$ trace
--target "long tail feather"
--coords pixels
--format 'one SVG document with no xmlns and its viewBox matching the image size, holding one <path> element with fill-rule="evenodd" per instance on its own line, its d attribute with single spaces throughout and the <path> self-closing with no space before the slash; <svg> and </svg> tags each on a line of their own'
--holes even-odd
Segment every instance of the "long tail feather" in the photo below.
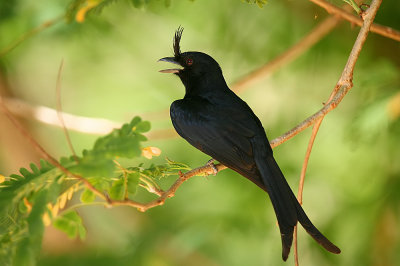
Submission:
<svg viewBox="0 0 400 266">
<path fill-rule="evenodd" d="M 333 253 L 337 254 L 341 252 L 339 248 L 332 243 L 315 227 L 307 216 L 294 195 L 275 160 L 272 155 L 268 156 L 264 154 L 260 157 L 255 154 L 256 163 L 268 192 L 276 214 L 281 234 L 282 246 L 282 257 L 285 262 L 287 260 L 292 244 L 294 227 L 298 221 L 311 236 L 322 246 L 327 250 Z"/>
</svg>

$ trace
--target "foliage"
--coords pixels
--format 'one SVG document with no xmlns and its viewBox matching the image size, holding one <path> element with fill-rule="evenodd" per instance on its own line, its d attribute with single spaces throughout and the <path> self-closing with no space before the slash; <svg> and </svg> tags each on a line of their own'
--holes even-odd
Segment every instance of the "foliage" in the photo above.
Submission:
<svg viewBox="0 0 400 266">
<path fill-rule="evenodd" d="M 5 265 L 33 265 L 40 250 L 42 237 L 45 226 L 50 224 L 64 232 L 71 238 L 79 237 L 84 240 L 86 234 L 86 230 L 78 213 L 71 207 L 64 208 L 75 192 L 81 191 L 80 198 L 81 206 L 93 204 L 97 196 L 80 181 L 76 176 L 71 176 L 42 159 L 39 165 L 31 164 L 31 169 L 20 168 L 20 175 L 13 174 L 2 182 L 0 190 L 0 264 Z M 116 129 L 107 135 L 97 139 L 92 149 L 83 151 L 82 156 L 77 157 L 61 158 L 60 164 L 72 173 L 86 179 L 96 188 L 115 200 L 133 199 L 139 185 L 148 188 L 160 188 L 156 181 L 163 176 L 176 174 L 178 170 L 187 169 L 187 166 L 168 160 L 166 164 L 158 165 L 151 164 L 146 169 L 141 162 L 138 166 L 123 167 L 116 160 L 120 158 L 130 159 L 140 157 L 142 152 L 141 143 L 147 140 L 143 133 L 150 131 L 150 123 L 135 116 L 131 122 L 123 125 L 120 129 Z M 99 203 L 108 204 L 101 201 Z"/>
</svg>

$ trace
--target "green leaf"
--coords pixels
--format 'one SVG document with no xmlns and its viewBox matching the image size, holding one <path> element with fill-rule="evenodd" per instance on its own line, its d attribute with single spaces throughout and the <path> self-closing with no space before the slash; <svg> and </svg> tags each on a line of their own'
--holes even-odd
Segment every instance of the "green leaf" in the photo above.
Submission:
<svg viewBox="0 0 400 266">
<path fill-rule="evenodd" d="M 47 196 L 49 191 L 45 190 L 40 190 L 35 196 L 34 194 L 32 205 L 32 209 L 28 218 L 27 219 L 29 230 L 31 237 L 34 236 L 41 236 L 44 230 L 44 225 L 42 219 L 43 214 L 47 210 L 46 205 L 48 202 Z"/>
<path fill-rule="evenodd" d="M 141 133 L 148 132 L 150 130 L 151 126 L 150 122 L 146 121 L 143 121 L 139 123 L 136 127 L 136 131 Z"/>
<path fill-rule="evenodd" d="M 19 172 L 20 172 L 23 177 L 28 177 L 32 174 L 25 168 L 20 168 Z"/>
<path fill-rule="evenodd" d="M 130 127 L 134 127 L 135 126 L 140 122 L 143 120 L 139 117 L 137 116 L 135 116 L 130 122 L 130 124 L 129 122 Z"/>
<path fill-rule="evenodd" d="M 73 238 L 77 237 L 79 235 L 80 239 L 85 239 L 86 235 L 86 230 L 82 223 L 82 219 L 81 218 L 76 211 L 72 210 L 71 210 L 57 217 L 57 219 L 53 222 L 53 226 L 58 229 L 66 233 L 68 237 Z"/>
<path fill-rule="evenodd" d="M 32 169 L 33 174 L 38 175 L 41 173 L 38 167 L 33 163 L 30 164 L 31 171 Z"/>
<path fill-rule="evenodd" d="M 41 248 L 42 238 L 44 230 L 44 225 L 42 219 L 42 215 L 44 214 L 48 200 L 47 190 L 40 190 L 32 199 L 32 203 L 33 207 L 27 219 L 28 227 L 28 232 L 21 241 L 18 242 L 13 259 L 14 265 L 34 265 L 35 260 L 39 253 Z"/>
<path fill-rule="evenodd" d="M 137 157 L 141 155 L 141 151 L 140 142 L 147 139 L 139 133 L 150 130 L 150 123 L 146 121 L 141 121 L 140 117 L 134 117 L 131 122 L 123 125 L 120 129 L 116 129 L 107 135 L 97 139 L 92 149 L 83 151 L 83 155 L 78 164 L 67 168 L 71 171 L 86 177 L 111 177 L 115 169 L 114 159 L 118 157 L 129 158 Z M 62 159 L 63 165 L 68 163 L 68 159 Z"/>
<path fill-rule="evenodd" d="M 109 134 L 105 136 L 100 138 L 96 141 L 92 150 L 88 150 L 83 153 L 83 158 L 89 160 L 96 161 L 100 159 L 115 159 L 115 157 L 120 157 L 131 158 L 140 156 L 141 153 L 140 142 L 147 140 L 144 136 L 139 133 L 148 131 L 150 128 L 150 123 L 146 121 L 141 121 L 141 119 L 135 116 L 130 123 L 125 124 L 119 129 L 115 129 Z"/>
<path fill-rule="evenodd" d="M 94 201 L 96 196 L 93 192 L 94 191 L 88 190 L 90 189 L 86 189 L 81 193 L 80 200 L 83 203 L 89 203 Z"/>
<path fill-rule="evenodd" d="M 123 178 L 117 179 L 119 180 L 114 181 L 111 187 L 109 192 L 112 199 L 118 200 L 122 200 L 124 197 L 126 188 L 125 184 L 125 180 Z"/>
<path fill-rule="evenodd" d="M 99 178 L 93 177 L 92 178 L 88 178 L 88 181 L 96 188 L 100 191 L 108 191 L 111 185 L 110 180 L 108 177 Z"/>
<path fill-rule="evenodd" d="M 127 176 L 127 190 L 129 194 L 133 195 L 135 194 L 139 183 L 140 173 L 138 172 L 134 172 L 132 173 L 128 173 Z"/>
<path fill-rule="evenodd" d="M 80 162 L 79 164 L 68 168 L 71 172 L 78 174 L 84 177 L 109 177 L 113 175 L 115 169 L 115 165 L 112 160 L 108 159 L 104 159 L 98 158 L 98 160 L 93 159 L 95 158 L 90 158 L 84 157 Z"/>
<path fill-rule="evenodd" d="M 50 164 L 50 163 L 45 160 L 41 159 L 40 162 L 40 169 L 42 173 L 46 172 L 54 168 L 54 166 Z"/>
<path fill-rule="evenodd" d="M 16 248 L 15 254 L 12 261 L 14 266 L 31 266 L 35 265 L 35 259 L 29 238 L 23 238 L 18 244 Z"/>
</svg>

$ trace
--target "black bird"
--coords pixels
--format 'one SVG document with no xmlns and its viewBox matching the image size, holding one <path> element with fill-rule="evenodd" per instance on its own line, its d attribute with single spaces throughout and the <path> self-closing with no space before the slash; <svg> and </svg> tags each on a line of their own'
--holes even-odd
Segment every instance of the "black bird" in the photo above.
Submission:
<svg viewBox="0 0 400 266">
<path fill-rule="evenodd" d="M 175 34 L 173 44 L 174 56 L 160 59 L 160 61 L 167 61 L 181 66 L 183 68 L 161 70 L 162 73 L 174 73 L 180 78 L 185 87 L 185 98 L 173 102 L 170 108 L 170 114 L 173 125 L 179 135 L 195 147 L 224 165 L 232 169 L 253 182 L 268 193 L 277 217 L 282 241 L 282 258 L 286 261 L 292 244 L 294 228 L 298 221 L 313 238 L 328 251 L 337 254 L 341 252 L 339 248 L 329 241 L 311 222 L 298 202 L 273 156 L 272 150 L 261 122 L 248 105 L 228 88 L 219 65 L 211 56 L 200 52 L 181 52 L 180 44 L 183 28 L 179 27 Z"/>
</svg>

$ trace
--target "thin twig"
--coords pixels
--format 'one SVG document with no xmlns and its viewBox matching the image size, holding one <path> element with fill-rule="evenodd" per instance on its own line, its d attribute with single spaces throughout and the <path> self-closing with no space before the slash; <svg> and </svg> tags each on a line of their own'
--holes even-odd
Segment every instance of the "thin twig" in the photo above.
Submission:
<svg viewBox="0 0 400 266">
<path fill-rule="evenodd" d="M 11 51 L 24 41 L 29 38 L 61 21 L 64 17 L 64 15 L 61 15 L 53 19 L 47 21 L 35 28 L 30 30 L 22 35 L 14 41 L 0 51 L 0 58 L 2 57 Z"/>
<path fill-rule="evenodd" d="M 69 133 L 64 121 L 62 113 L 61 94 L 61 76 L 63 68 L 64 63 L 63 59 L 60 64 L 59 71 L 58 71 L 56 87 L 57 111 L 58 118 L 62 126 L 69 148 L 71 151 L 73 155 L 74 161 L 78 162 L 77 156 L 72 144 Z"/>
<path fill-rule="evenodd" d="M 302 205 L 303 189 L 304 188 L 305 176 L 311 152 L 317 132 L 322 122 L 322 118 L 316 122 L 313 127 L 312 133 L 307 149 L 304 161 L 301 172 L 298 190 L 297 200 L 298 199 L 300 205 Z M 293 242 L 294 240 L 294 256 L 295 266 L 299 266 L 298 244 L 297 237 L 297 224 L 294 229 Z"/>
<path fill-rule="evenodd" d="M 359 26 L 363 26 L 363 20 L 360 18 L 324 0 L 308 0 L 319 6 L 325 9 L 328 13 L 332 14 L 337 15 L 346 20 Z M 400 31 L 397 30 L 390 27 L 384 26 L 377 24 L 373 23 L 370 28 L 370 31 L 391 39 L 398 41 L 400 41 Z"/>
<path fill-rule="evenodd" d="M 380 5 L 383 0 L 373 0 L 371 6 L 364 14 L 364 23 L 361 28 L 348 59 L 340 78 L 333 90 L 328 100 L 328 103 L 332 101 L 339 93 L 340 89 L 344 91 L 343 98 L 349 90 L 353 87 L 353 81 L 352 83 L 354 69 L 360 53 L 363 46 L 365 42 L 372 24 Z M 299 184 L 298 195 L 297 197 L 300 204 L 302 204 L 303 186 L 304 188 L 305 175 L 309 159 L 315 138 L 318 132 L 320 126 L 325 115 L 322 115 L 320 119 L 315 122 L 310 140 L 308 146 L 303 165 L 300 179 Z M 295 265 L 298 266 L 299 264 L 298 260 L 297 239 L 297 225 L 295 228 L 294 235 Z"/>
<path fill-rule="evenodd" d="M 294 228 L 293 236 L 294 248 L 293 247 L 294 251 L 294 258 L 295 266 L 299 266 L 299 258 L 298 253 L 297 236 L 297 225 L 298 227 L 297 222 Z"/>
</svg>

